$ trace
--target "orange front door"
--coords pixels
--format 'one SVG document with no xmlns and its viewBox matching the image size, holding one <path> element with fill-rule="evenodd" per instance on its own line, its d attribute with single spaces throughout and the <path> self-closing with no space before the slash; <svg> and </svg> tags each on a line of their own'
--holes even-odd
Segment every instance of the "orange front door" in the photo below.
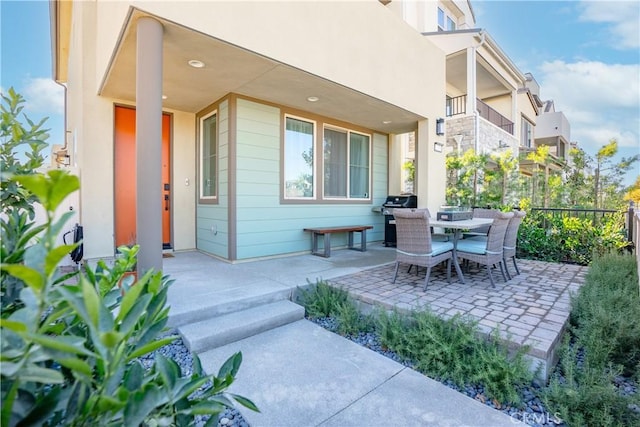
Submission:
<svg viewBox="0 0 640 427">
<path fill-rule="evenodd" d="M 136 243 L 136 149 L 135 145 L 136 129 L 136 113 L 134 108 L 115 106 L 115 176 L 114 180 L 115 200 L 115 240 L 116 248 L 122 245 L 130 246 Z M 171 249 L 171 221 L 170 210 L 171 206 L 170 169 L 170 145 L 171 123 L 169 114 L 163 114 L 162 121 L 162 184 L 162 210 L 163 214 L 162 219 L 163 249 Z"/>
</svg>

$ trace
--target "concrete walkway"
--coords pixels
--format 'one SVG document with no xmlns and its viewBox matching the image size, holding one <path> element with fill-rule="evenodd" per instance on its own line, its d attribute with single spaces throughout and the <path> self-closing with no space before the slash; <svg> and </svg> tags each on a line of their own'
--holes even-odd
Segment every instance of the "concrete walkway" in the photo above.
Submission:
<svg viewBox="0 0 640 427">
<path fill-rule="evenodd" d="M 243 353 L 243 361 L 237 380 L 229 390 L 252 399 L 262 411 L 257 413 L 241 408 L 242 413 L 252 426 L 437 426 L 512 426 L 520 423 L 508 416 L 428 378 L 421 374 L 305 320 L 300 320 L 199 354 L 206 372 L 215 373 L 228 357 L 239 350 Z M 366 253 L 344 250 L 334 251 L 331 258 L 326 259 L 310 255 L 305 255 L 246 263 L 229 264 L 197 252 L 178 253 L 164 260 L 163 271 L 176 281 L 169 291 L 170 322 L 186 323 L 193 309 L 205 311 L 212 301 L 223 307 L 245 303 L 247 296 L 269 292 L 291 297 L 297 287 L 321 279 L 325 280 L 357 273 L 366 269 L 387 264 L 395 259 L 395 249 L 371 245 Z"/>
</svg>

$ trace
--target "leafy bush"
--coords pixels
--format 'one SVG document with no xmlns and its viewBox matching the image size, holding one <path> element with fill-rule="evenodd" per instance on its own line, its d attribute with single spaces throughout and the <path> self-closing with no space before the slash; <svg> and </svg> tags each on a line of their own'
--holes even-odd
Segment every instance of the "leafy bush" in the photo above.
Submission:
<svg viewBox="0 0 640 427">
<path fill-rule="evenodd" d="M 608 255 L 595 259 L 578 294 L 572 297 L 572 307 L 570 319 L 570 335 L 564 340 L 558 369 L 552 378 L 545 394 L 548 405 L 560 414 L 571 425 L 590 425 L 607 426 L 640 424 L 640 414 L 631 409 L 633 404 L 640 406 L 640 395 L 625 396 L 618 391 L 615 383 L 621 374 L 640 380 L 640 297 L 638 293 L 638 273 L 635 258 L 631 256 Z"/>
<path fill-rule="evenodd" d="M 624 217 L 623 212 L 607 215 L 595 222 L 590 218 L 563 217 L 540 211 L 530 211 L 524 219 L 519 229 L 518 242 L 518 257 L 529 259 L 557 262 L 573 263 L 583 265 L 589 265 L 594 255 L 602 255 L 610 251 L 625 248 L 628 244 L 624 231 Z"/>
<path fill-rule="evenodd" d="M 135 284 L 121 283 L 122 273 L 135 265 L 137 249 L 125 249 L 112 270 L 100 262 L 95 271 L 87 267 L 71 281 L 57 275 L 57 265 L 76 245 L 55 246 L 55 239 L 69 216 L 54 220 L 53 213 L 64 198 L 79 187 L 78 179 L 58 169 L 45 175 L 36 174 L 15 177 L 21 187 L 33 194 L 46 210 L 47 220 L 41 235 L 25 249 L 22 262 L 2 262 L 3 281 L 9 276 L 20 279 L 24 286 L 18 292 L 21 305 L 2 313 L 1 324 L 2 425 L 192 425 L 198 415 L 215 415 L 232 404 L 224 392 L 233 382 L 241 362 L 241 353 L 235 354 L 225 363 L 217 376 L 204 374 L 195 356 L 192 376 L 184 377 L 174 361 L 157 356 L 151 370 L 145 370 L 138 359 L 173 341 L 175 337 L 158 338 L 164 331 L 168 318 L 167 293 L 170 280 L 159 272 L 149 271 Z M 258 410 L 251 401 L 240 396 L 228 394 L 243 405 Z"/>
<path fill-rule="evenodd" d="M 23 113 L 25 100 L 21 95 L 15 92 L 13 88 L 9 88 L 7 94 L 2 94 L 0 129 L 0 188 L 1 212 L 8 214 L 15 210 L 22 210 L 29 213 L 29 218 L 33 219 L 35 212 L 33 206 L 34 196 L 23 189 L 17 181 L 8 179 L 10 176 L 31 174 L 44 165 L 44 158 L 41 152 L 49 145 L 45 142 L 48 137 L 47 130 L 43 129 L 46 117 L 36 124 Z M 19 119 L 21 114 L 29 127 L 25 128 Z M 18 155 L 22 151 L 24 155 Z"/>
<path fill-rule="evenodd" d="M 95 269 L 89 268 L 63 276 L 59 275 L 58 265 L 78 244 L 55 246 L 56 239 L 71 214 L 54 219 L 54 212 L 68 195 L 79 188 L 78 178 L 58 169 L 41 175 L 33 170 L 43 164 L 39 154 L 47 134 L 30 121 L 31 130 L 25 130 L 17 119 L 23 99 L 10 88 L 9 97 L 3 97 L 0 159 L 2 163 L 2 214 L 0 220 L 2 234 L 0 274 L 2 289 L 2 310 L 0 324 L 1 426 L 31 425 L 146 425 L 195 425 L 198 416 L 210 416 L 206 425 L 212 425 L 223 408 L 234 406 L 230 398 L 253 410 L 258 409 L 249 399 L 225 392 L 234 380 L 243 358 L 238 352 L 225 362 L 217 375 L 205 375 L 195 355 L 191 376 L 184 376 L 175 362 L 158 355 L 149 369 L 144 369 L 140 360 L 176 338 L 163 336 L 168 318 L 167 293 L 171 281 L 160 272 L 148 271 L 136 284 L 123 280 L 123 275 L 135 265 L 138 248 L 119 248 L 123 255 L 111 269 L 100 261 Z M 32 150 L 25 165 L 18 162 L 15 149 L 22 144 L 31 144 Z M 37 226 L 33 223 L 34 203 L 41 203 L 46 215 L 45 223 Z"/>
</svg>

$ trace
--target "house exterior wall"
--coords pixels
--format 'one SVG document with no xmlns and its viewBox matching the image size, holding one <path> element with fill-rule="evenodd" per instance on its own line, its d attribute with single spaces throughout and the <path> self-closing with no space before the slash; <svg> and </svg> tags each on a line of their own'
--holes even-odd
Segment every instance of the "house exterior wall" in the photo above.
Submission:
<svg viewBox="0 0 640 427">
<path fill-rule="evenodd" d="M 358 224 L 375 225 L 368 235 L 368 241 L 383 240 L 384 217 L 371 211 L 373 206 L 381 206 L 387 196 L 387 135 L 373 134 L 372 177 L 372 202 L 364 204 L 317 203 L 285 204 L 280 203 L 281 181 L 280 172 L 281 123 L 283 112 L 280 108 L 251 100 L 237 98 L 236 132 L 237 154 L 236 164 L 237 200 L 236 220 L 237 236 L 237 260 L 301 252 L 308 252 L 310 248 L 310 235 L 302 230 L 306 227 L 334 226 Z M 333 247 L 347 244 L 345 234 L 331 235 Z M 198 227 L 199 234 L 202 229 Z"/>
<path fill-rule="evenodd" d="M 390 19 L 388 10 L 379 2 L 153 2 L 75 1 L 73 6 L 67 82 L 68 90 L 67 124 L 71 135 L 71 159 L 81 179 L 79 221 L 84 227 L 85 260 L 114 255 L 114 104 L 135 106 L 131 100 L 109 98 L 98 95 L 132 6 L 300 69 L 390 103 L 424 117 L 442 117 L 444 113 L 445 84 L 444 53 L 400 20 Z M 248 173 L 258 163 L 246 157 L 254 137 L 247 136 L 262 119 L 273 130 L 272 116 L 262 108 L 248 107 L 246 100 L 239 103 L 243 110 L 237 116 L 240 126 L 234 135 L 229 135 L 231 99 L 220 105 L 220 181 L 218 205 L 199 205 L 197 191 L 197 121 L 195 112 L 164 110 L 172 114 L 172 241 L 174 250 L 201 249 L 226 259 L 230 255 L 229 181 L 237 177 L 237 259 L 308 250 L 310 237 L 301 231 L 304 226 L 337 225 L 357 222 L 375 225 L 368 235 L 370 241 L 383 240 L 384 217 L 370 210 L 383 204 L 387 194 L 390 171 L 402 166 L 389 164 L 389 135 L 373 133 L 372 203 L 355 205 L 279 206 L 271 211 L 278 218 L 281 212 L 290 212 L 293 220 L 282 217 L 281 222 L 295 223 L 295 231 L 278 244 L 267 234 L 262 235 L 263 243 L 249 232 L 257 220 L 254 215 L 264 215 L 264 199 L 255 198 L 256 180 L 273 184 L 268 173 L 258 178 Z M 444 156 L 433 155 L 436 126 L 424 126 L 416 149 L 422 151 L 423 177 L 429 174 L 429 192 L 426 183 L 420 186 L 419 205 L 433 209 L 444 202 Z M 238 138 L 237 176 L 230 177 L 228 159 L 233 136 Z M 267 133 L 259 140 L 273 144 L 273 136 Z M 336 235 L 336 245 L 346 242 L 345 236 Z M 376 29 L 372 31 L 353 31 L 354 27 Z M 320 52 L 334 53 L 330 61 Z M 325 25 L 333 22 L 329 32 Z"/>
<path fill-rule="evenodd" d="M 195 180 L 193 187 L 198 202 L 196 209 L 196 248 L 208 253 L 227 259 L 229 255 L 229 240 L 230 236 L 229 217 L 229 181 L 233 178 L 229 176 L 230 148 L 233 138 L 230 134 L 229 99 L 226 99 L 209 107 L 197 115 L 199 128 L 199 117 L 212 111 L 217 110 L 218 137 L 218 181 L 217 204 L 205 204 L 200 202 L 197 192 L 199 183 Z M 200 166 L 197 160 L 195 167 L 196 171 Z M 194 141 L 199 141 L 199 138 L 194 138 Z"/>
<path fill-rule="evenodd" d="M 131 105 L 130 101 L 101 97 L 96 94 L 101 81 L 102 71 L 97 71 L 105 52 L 111 52 L 112 48 L 104 34 L 114 27 L 109 14 L 97 16 L 102 12 L 101 3 L 85 2 L 73 2 L 73 20 L 69 61 L 67 126 L 70 133 L 70 144 L 71 160 L 81 180 L 79 222 L 84 226 L 84 258 L 89 259 L 113 255 L 115 247 L 114 224 L 114 104 Z M 172 193 L 172 229 L 173 247 L 177 250 L 191 249 L 195 247 L 195 173 L 194 169 L 195 149 L 195 114 L 178 111 L 164 110 L 172 115 Z"/>
<path fill-rule="evenodd" d="M 536 125 L 536 138 L 543 138 L 561 136 L 566 141 L 570 141 L 570 125 L 568 120 L 562 112 L 551 112 L 547 113 L 544 113 L 539 116 Z"/>
</svg>

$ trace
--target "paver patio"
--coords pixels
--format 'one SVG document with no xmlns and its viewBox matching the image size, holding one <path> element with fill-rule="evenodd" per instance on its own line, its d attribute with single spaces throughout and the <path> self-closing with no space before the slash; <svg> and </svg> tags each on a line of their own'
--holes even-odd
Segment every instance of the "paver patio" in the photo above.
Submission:
<svg viewBox="0 0 640 427">
<path fill-rule="evenodd" d="M 445 267 L 439 267 L 433 270 L 427 291 L 423 291 L 425 270 L 421 268 L 417 274 L 415 267 L 408 273 L 408 265 L 401 264 L 396 282 L 392 284 L 394 263 L 388 264 L 330 280 L 331 285 L 344 288 L 357 300 L 370 305 L 403 310 L 421 310 L 429 307 L 436 314 L 447 317 L 459 314 L 477 321 L 482 331 L 488 333 L 498 329 L 502 338 L 507 340 L 512 348 L 523 344 L 530 345 L 529 354 L 533 361 L 542 363 L 540 374 L 546 377 L 551 367 L 557 360 L 556 350 L 567 322 L 570 308 L 570 294 L 578 290 L 583 283 L 588 267 L 537 261 L 517 260 L 521 274 L 504 283 L 500 273 L 494 273 L 496 287 L 492 288 L 484 266 L 479 269 L 472 266 L 465 274 L 466 284 L 459 283 L 454 270 L 451 284 L 447 283 Z M 514 273 L 513 264 L 509 270 Z"/>
</svg>

